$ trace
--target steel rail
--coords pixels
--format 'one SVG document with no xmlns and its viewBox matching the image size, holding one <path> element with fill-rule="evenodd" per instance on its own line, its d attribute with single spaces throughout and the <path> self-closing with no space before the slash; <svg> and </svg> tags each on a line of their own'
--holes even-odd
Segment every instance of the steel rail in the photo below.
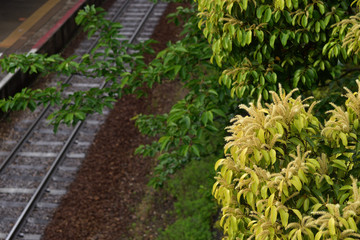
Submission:
<svg viewBox="0 0 360 240">
<path fill-rule="evenodd" d="M 147 18 L 143 18 L 139 25 L 138 26 L 135 31 L 135 34 L 129 39 L 129 43 L 132 44 L 135 39 L 143 26 L 145 23 L 150 14 L 153 10 L 155 8 L 156 4 L 152 4 L 152 5 L 146 13 L 145 16 Z"/>
<path fill-rule="evenodd" d="M 46 113 L 47 113 L 51 106 L 50 105 L 50 104 L 44 108 L 41 112 L 37 118 L 27 130 L 27 131 L 23 136 L 18 142 L 7 157 L 6 158 L 0 165 L 0 174 L 4 171 L 7 166 L 12 162 L 12 160 L 16 155 L 19 150 L 33 132 L 35 128 L 40 122 Z M 122 14 L 130 2 L 132 0 L 126 0 L 122 6 L 112 18 L 111 20 L 114 21 L 118 18 L 120 14 Z M 95 40 L 90 46 L 86 52 L 86 53 L 90 53 L 91 50 L 95 47 L 98 42 L 100 38 L 100 36 L 98 36 Z M 71 83 L 69 82 L 73 79 L 74 75 L 70 75 L 64 82 L 66 84 Z M 81 59 L 80 63 L 83 61 Z"/>
<path fill-rule="evenodd" d="M 51 177 L 61 162 L 67 151 L 84 122 L 85 121 L 80 121 L 82 122 L 78 122 L 68 139 L 48 171 L 28 203 L 17 220 L 17 221 L 12 228 L 9 234 L 7 235 L 6 240 L 12 240 L 17 237 L 23 225 L 29 214 L 36 204 L 44 191 Z M 145 15 L 132 36 L 129 41 L 129 44 L 133 42 L 142 28 L 148 18 L 154 9 L 157 4 L 152 4 L 152 5 Z M 100 87 L 100 89 L 105 87 L 107 83 L 104 81 Z M 121 8 L 124 9 L 126 8 Z"/>
</svg>

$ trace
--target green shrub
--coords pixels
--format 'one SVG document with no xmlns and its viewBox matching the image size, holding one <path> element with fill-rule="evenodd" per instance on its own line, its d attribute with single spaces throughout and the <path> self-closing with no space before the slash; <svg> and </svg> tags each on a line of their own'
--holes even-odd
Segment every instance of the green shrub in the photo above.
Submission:
<svg viewBox="0 0 360 240">
<path fill-rule="evenodd" d="M 360 145 L 358 141 L 360 134 L 359 122 L 360 114 L 360 82 L 358 81 L 359 92 L 353 93 L 347 89 L 345 109 L 334 105 L 334 109 L 329 111 L 330 117 L 323 127 L 312 112 L 315 102 L 309 106 L 300 96 L 295 99 L 291 97 L 294 90 L 287 95 L 280 87 L 280 94 L 271 91 L 273 102 L 263 107 L 259 101 L 257 105 L 252 104 L 248 107 L 244 105 L 239 106 L 247 111 L 248 116 L 237 116 L 232 120 L 233 124 L 227 130 L 232 134 L 226 139 L 228 143 L 224 146 L 226 157 L 217 161 L 215 168 L 222 167 L 217 176 L 217 181 L 213 187 L 213 193 L 218 202 L 223 206 L 220 224 L 223 228 L 227 239 L 277 239 L 281 240 L 290 239 L 317 239 L 360 239 L 360 191 L 358 179 L 353 178 L 359 176 L 359 156 Z"/>
<path fill-rule="evenodd" d="M 191 198 L 196 199 L 196 197 L 200 195 L 204 195 L 208 194 L 207 189 L 211 188 L 213 181 L 213 177 L 215 173 L 213 170 L 213 166 L 214 162 L 210 159 L 205 159 L 191 162 L 186 166 L 178 173 L 174 174 L 176 175 L 166 183 L 166 190 L 178 199 L 182 199 Z"/>
<path fill-rule="evenodd" d="M 270 97 L 269 91 L 277 91 L 277 86 L 280 82 L 286 91 L 298 87 L 302 89 L 301 95 L 309 95 L 320 86 L 333 87 L 332 91 L 318 91 L 319 99 L 325 99 L 329 101 L 335 101 L 334 97 L 339 98 L 342 87 L 339 83 L 339 77 L 354 71 L 350 66 L 358 61 L 358 56 L 350 53 L 357 50 L 358 41 L 354 40 L 357 27 L 353 22 L 358 22 L 355 8 L 350 7 L 353 0 L 336 1 L 330 0 L 233 0 L 198 0 L 200 21 L 199 25 L 212 47 L 213 53 L 212 58 L 223 70 L 219 82 L 231 89 L 231 94 L 240 97 L 250 97 L 256 100 L 261 94 L 263 100 L 268 101 Z M 349 41 L 347 46 L 342 46 L 345 35 Z M 343 26 L 334 29 L 337 23 Z M 348 31 L 355 34 L 347 36 Z M 339 65 L 339 63 L 345 63 L 351 65 Z M 351 76 L 353 80 L 358 77 Z M 350 51 L 346 51 L 348 45 Z M 348 87 L 349 82 L 345 82 Z"/>
<path fill-rule="evenodd" d="M 214 217 L 217 212 L 217 208 L 216 203 L 213 199 L 209 190 L 214 181 L 213 180 L 214 171 L 212 170 L 214 162 L 204 160 L 200 161 L 194 161 L 185 166 L 185 168 L 176 173 L 172 179 L 169 179 L 164 188 L 177 199 L 174 204 L 176 216 L 176 221 L 160 233 L 159 240 L 165 239 L 184 240 L 204 240 L 213 239 L 213 231 L 212 227 Z"/>
<path fill-rule="evenodd" d="M 161 83 L 163 79 L 181 81 L 187 93 L 185 97 L 173 105 L 169 113 L 160 116 L 140 115 L 136 117 L 136 125 L 141 133 L 159 137 L 159 140 L 147 145 L 142 145 L 137 149 L 136 153 L 157 158 L 158 164 L 155 168 L 153 177 L 150 183 L 155 186 L 162 186 L 168 177 L 191 161 L 221 154 L 224 141 L 224 129 L 233 115 L 237 111 L 238 99 L 230 97 L 230 90 L 223 86 L 219 86 L 217 81 L 221 73 L 219 68 L 214 64 L 208 63 L 212 54 L 209 44 L 197 27 L 198 19 L 194 7 L 189 9 L 179 8 L 175 16 L 180 15 L 185 22 L 184 29 L 184 38 L 180 41 L 168 44 L 168 48 L 159 53 L 146 69 L 141 67 L 132 73 L 126 81 L 130 86 L 147 85 L 151 87 L 155 82 Z"/>
<path fill-rule="evenodd" d="M 163 232 L 161 234 L 158 238 L 158 240 L 196 240 L 209 240 L 213 239 L 211 231 L 211 226 L 208 222 L 204 222 L 204 219 L 200 215 L 196 215 L 192 217 L 181 218 L 174 223 L 170 226 Z"/>
</svg>

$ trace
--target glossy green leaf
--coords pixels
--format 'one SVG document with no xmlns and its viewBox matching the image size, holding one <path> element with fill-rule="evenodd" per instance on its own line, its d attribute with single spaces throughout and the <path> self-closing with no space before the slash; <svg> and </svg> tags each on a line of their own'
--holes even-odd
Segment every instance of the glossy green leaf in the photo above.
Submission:
<svg viewBox="0 0 360 240">
<path fill-rule="evenodd" d="M 270 7 L 269 7 L 265 10 L 263 18 L 263 22 L 267 22 L 266 23 L 270 21 L 272 16 L 272 11 Z"/>
<path fill-rule="evenodd" d="M 283 46 L 286 46 L 287 42 L 289 38 L 289 33 L 286 32 L 282 32 L 280 35 L 280 39 Z"/>
</svg>

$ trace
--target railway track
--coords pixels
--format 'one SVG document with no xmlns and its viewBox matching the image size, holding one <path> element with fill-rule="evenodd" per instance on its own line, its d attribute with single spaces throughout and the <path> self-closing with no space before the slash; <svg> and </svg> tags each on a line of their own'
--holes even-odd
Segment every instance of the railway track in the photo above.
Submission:
<svg viewBox="0 0 360 240">
<path fill-rule="evenodd" d="M 86 156 L 86 151 L 95 135 L 99 125 L 103 122 L 104 117 L 97 114 L 90 116 L 84 121 L 79 123 L 73 128 L 61 126 L 55 136 L 51 126 L 47 125 L 46 117 L 54 110 L 49 107 L 35 112 L 31 115 L 32 119 L 24 119 L 19 121 L 13 126 L 17 133 L 1 142 L 0 155 L 0 239 L 24 239 L 33 240 L 40 239 L 45 228 L 70 183 L 72 182 L 82 161 Z M 166 7 L 165 3 L 154 4 L 145 0 L 117 0 L 108 11 L 108 17 L 114 21 L 122 23 L 123 27 L 120 32 L 124 37 L 124 39 L 134 43 L 148 39 Z M 75 75 L 68 78 L 54 79 L 54 83 L 58 81 L 68 82 L 72 84 L 65 94 L 79 90 L 84 90 L 94 87 L 103 87 L 105 83 L 101 78 L 90 79 L 82 76 Z M 97 41 L 96 36 L 81 43 L 74 53 L 80 55 L 90 51 Z"/>
</svg>

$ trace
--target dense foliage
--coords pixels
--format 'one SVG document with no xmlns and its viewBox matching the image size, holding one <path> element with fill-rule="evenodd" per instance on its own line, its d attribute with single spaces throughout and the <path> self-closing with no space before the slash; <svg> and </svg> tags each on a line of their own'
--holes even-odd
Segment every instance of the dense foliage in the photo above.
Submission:
<svg viewBox="0 0 360 240">
<path fill-rule="evenodd" d="M 148 68 L 135 71 L 129 78 L 130 86 L 135 86 L 147 83 L 150 87 L 155 82 L 159 82 L 172 80 L 181 81 L 187 93 L 185 97 L 174 105 L 168 114 L 158 116 L 142 115 L 136 117 L 136 123 L 141 133 L 153 136 L 161 136 L 159 140 L 145 146 L 140 146 L 136 152 L 149 156 L 158 156 L 159 164 L 155 169 L 155 176 L 151 182 L 154 186 L 162 185 L 168 175 L 173 173 L 189 161 L 207 157 L 214 154 L 220 155 L 224 136 L 223 130 L 238 106 L 236 99 L 230 97 L 230 91 L 224 86 L 219 86 L 217 82 L 220 71 L 218 67 L 209 63 L 211 52 L 210 47 L 197 28 L 197 20 L 194 9 L 185 9 L 180 7 L 174 17 L 187 20 L 185 25 L 184 36 L 182 40 L 169 45 L 167 49 L 159 53 L 156 59 L 149 64 Z"/>
<path fill-rule="evenodd" d="M 353 95 L 348 88 L 354 89 L 355 80 L 358 76 L 358 21 L 357 8 L 351 6 L 351 1 L 294 1 L 290 0 L 260 1 L 217 1 L 199 0 L 199 6 L 201 21 L 199 25 L 212 46 L 213 54 L 212 58 L 223 71 L 219 82 L 231 88 L 231 95 L 243 98 L 259 99 L 257 105 L 240 105 L 247 112 L 234 118 L 224 151 L 226 156 L 218 161 L 214 168 L 222 166 L 213 189 L 214 196 L 223 207 L 221 223 L 227 239 L 359 239 L 358 199 L 359 183 L 354 177 L 359 176 L 358 152 L 359 154 L 358 137 L 358 92 Z M 291 98 L 293 95 L 314 96 L 322 101 L 318 104 L 307 105 L 299 98 Z M 347 86 L 346 110 L 330 102 L 342 103 L 340 88 Z M 322 128 L 326 112 L 332 105 L 335 109 L 329 111 L 330 118 Z M 279 96 L 274 92 L 280 82 L 289 95 L 279 88 Z M 264 108 L 260 102 L 273 101 Z M 297 94 L 292 89 L 298 86 L 302 89 Z M 317 108 L 316 114 L 319 119 L 313 114 L 313 108 Z"/>
<path fill-rule="evenodd" d="M 308 106 L 299 96 L 295 99 L 291 98 L 292 92 L 287 95 L 280 87 L 280 94 L 271 91 L 273 102 L 263 107 L 259 101 L 257 105 L 252 104 L 248 107 L 241 105 L 247 112 L 248 116 L 237 116 L 232 120 L 233 125 L 228 128 L 232 136 L 227 137 L 227 142 L 225 146 L 226 158 L 221 159 L 216 163 L 215 168 L 222 166 L 213 189 L 215 198 L 223 206 L 221 224 L 229 239 L 349 239 L 359 239 L 360 206 L 359 181 L 353 177 L 359 176 L 359 142 L 360 92 L 353 93 L 347 89 L 346 111 L 336 105 L 334 110 L 330 111 L 330 118 L 323 127 L 312 113 L 315 102 Z"/>
<path fill-rule="evenodd" d="M 343 83 L 339 78 L 342 72 L 358 70 L 348 66 L 358 62 L 358 56 L 350 54 L 358 49 L 350 44 L 351 38 L 355 33 L 350 27 L 357 28 L 351 22 L 357 21 L 355 15 L 349 22 L 348 18 L 356 13 L 355 9 L 350 6 L 352 1 L 290 0 L 261 0 L 255 1 L 243 0 L 239 1 L 229 0 L 220 1 L 204 0 L 198 0 L 201 20 L 199 24 L 212 47 L 213 52 L 212 60 L 224 69 L 218 82 L 231 88 L 231 94 L 240 97 L 250 96 L 255 100 L 261 95 L 263 100 L 267 101 L 270 97 L 269 91 L 276 91 L 278 83 L 281 83 L 285 90 L 289 92 L 292 88 L 299 87 L 302 95 L 313 95 L 326 101 L 335 101 L 339 98 Z M 342 45 L 345 35 L 349 46 L 349 52 Z M 334 24 L 348 25 L 334 28 Z M 347 32 L 353 32 L 352 36 L 347 36 Z M 318 91 L 325 86 L 326 90 Z M 351 84 L 355 87 L 349 80 L 346 85 Z"/>
</svg>

